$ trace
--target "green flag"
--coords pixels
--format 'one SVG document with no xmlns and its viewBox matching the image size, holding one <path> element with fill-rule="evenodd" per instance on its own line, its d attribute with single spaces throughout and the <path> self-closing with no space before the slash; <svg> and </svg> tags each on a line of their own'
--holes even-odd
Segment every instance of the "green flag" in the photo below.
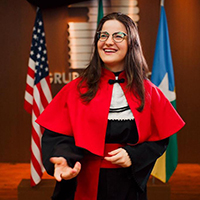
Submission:
<svg viewBox="0 0 200 200">
<path fill-rule="evenodd" d="M 99 0 L 98 3 L 98 11 L 97 24 L 98 25 L 100 21 L 103 17 L 104 16 L 103 7 L 103 2 L 102 1 L 104 0 Z"/>
</svg>

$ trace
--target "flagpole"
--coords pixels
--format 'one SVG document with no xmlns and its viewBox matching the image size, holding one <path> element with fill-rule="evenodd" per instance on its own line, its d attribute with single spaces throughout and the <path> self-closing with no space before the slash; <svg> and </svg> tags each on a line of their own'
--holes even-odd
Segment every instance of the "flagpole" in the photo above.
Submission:
<svg viewBox="0 0 200 200">
<path fill-rule="evenodd" d="M 152 176 L 152 184 L 155 184 L 155 180 L 156 180 L 155 176 Z M 163 6 L 164 6 L 164 0 L 161 0 L 160 5 Z"/>
<path fill-rule="evenodd" d="M 156 177 L 152 176 L 152 184 L 155 184 L 155 178 Z"/>
</svg>

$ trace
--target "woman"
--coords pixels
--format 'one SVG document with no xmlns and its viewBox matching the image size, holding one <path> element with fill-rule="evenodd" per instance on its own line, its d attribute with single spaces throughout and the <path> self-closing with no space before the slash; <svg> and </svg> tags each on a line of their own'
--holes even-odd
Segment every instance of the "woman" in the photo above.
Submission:
<svg viewBox="0 0 200 200">
<path fill-rule="evenodd" d="M 144 58 L 136 25 L 128 16 L 120 13 L 111 13 L 104 17 L 100 22 L 97 29 L 94 40 L 94 52 L 90 63 L 81 76 L 68 84 L 63 88 L 37 120 L 38 123 L 45 128 L 42 140 L 43 162 L 48 173 L 54 176 L 57 182 L 52 199 L 81 200 L 146 200 L 146 184 L 156 160 L 166 149 L 169 137 L 183 127 L 184 123 L 183 121 L 159 89 L 150 82 L 146 77 L 147 65 Z"/>
</svg>

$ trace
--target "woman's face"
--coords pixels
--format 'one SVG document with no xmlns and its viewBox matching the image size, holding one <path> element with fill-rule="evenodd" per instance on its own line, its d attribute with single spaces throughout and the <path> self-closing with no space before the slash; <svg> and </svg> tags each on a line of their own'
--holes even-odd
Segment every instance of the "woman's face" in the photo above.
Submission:
<svg viewBox="0 0 200 200">
<path fill-rule="evenodd" d="M 108 39 L 107 40 L 102 42 L 103 41 L 98 40 L 97 46 L 99 55 L 102 60 L 104 63 L 105 67 L 114 72 L 121 71 L 124 69 L 125 57 L 128 49 L 127 36 L 124 36 L 124 39 L 120 42 L 115 42 L 112 37 L 113 32 L 114 33 L 121 32 L 127 34 L 127 32 L 125 26 L 120 22 L 116 20 L 108 20 L 103 24 L 101 32 L 106 33 L 106 31 L 109 35 Z M 116 41 L 118 38 L 118 36 L 116 36 Z M 104 37 L 104 35 L 101 36 Z"/>
</svg>

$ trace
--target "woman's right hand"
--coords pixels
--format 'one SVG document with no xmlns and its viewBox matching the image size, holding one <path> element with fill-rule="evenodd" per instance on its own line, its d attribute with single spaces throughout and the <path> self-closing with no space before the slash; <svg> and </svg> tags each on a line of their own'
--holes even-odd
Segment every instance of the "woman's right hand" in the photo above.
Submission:
<svg viewBox="0 0 200 200">
<path fill-rule="evenodd" d="M 71 179 L 77 176 L 79 173 L 81 169 L 81 165 L 80 162 L 76 162 L 73 168 L 69 167 L 69 165 L 67 163 L 66 159 L 62 157 L 54 157 L 50 158 L 50 160 L 53 164 L 54 162 L 54 176 L 56 180 L 60 182 L 62 179 L 67 180 Z"/>
</svg>

